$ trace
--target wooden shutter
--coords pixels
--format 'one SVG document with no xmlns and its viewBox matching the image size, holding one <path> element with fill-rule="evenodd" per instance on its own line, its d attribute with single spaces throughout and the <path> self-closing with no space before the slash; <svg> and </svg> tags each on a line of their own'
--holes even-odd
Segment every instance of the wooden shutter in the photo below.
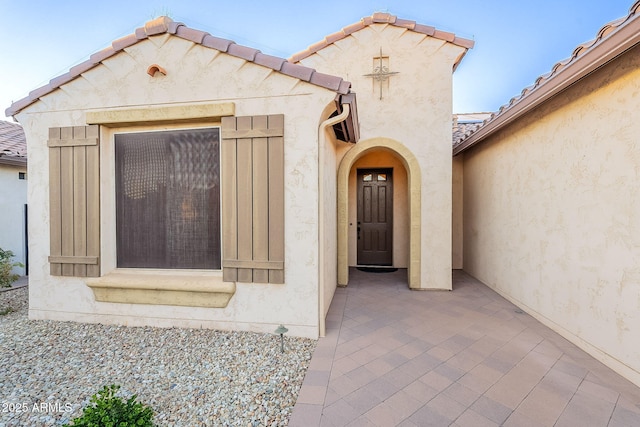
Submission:
<svg viewBox="0 0 640 427">
<path fill-rule="evenodd" d="M 50 128 L 48 144 L 49 149 L 50 217 L 50 270 L 52 276 L 100 277 L 99 260 L 100 245 L 99 184 L 99 125 Z"/>
<path fill-rule="evenodd" d="M 222 117 L 222 131 L 221 164 L 222 170 L 223 280 L 228 281 L 267 283 L 284 283 L 284 115 L 270 115 L 268 116 L 236 117 Z"/>
</svg>

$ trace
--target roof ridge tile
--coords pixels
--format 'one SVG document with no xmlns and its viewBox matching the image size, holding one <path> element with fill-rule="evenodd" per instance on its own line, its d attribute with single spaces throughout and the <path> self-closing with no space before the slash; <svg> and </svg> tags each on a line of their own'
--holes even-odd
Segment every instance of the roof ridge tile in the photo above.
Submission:
<svg viewBox="0 0 640 427">
<path fill-rule="evenodd" d="M 193 29 L 183 25 L 182 25 L 177 28 L 175 35 L 182 38 L 193 42 L 201 45 L 204 39 L 209 33 L 199 30 Z"/>
<path fill-rule="evenodd" d="M 318 85 L 323 86 L 335 91 L 338 91 L 343 80 L 342 78 L 331 75 L 318 72 L 314 71 L 311 75 L 309 82 Z"/>
<path fill-rule="evenodd" d="M 281 72 L 285 74 L 308 82 L 315 71 L 314 69 L 301 65 L 285 61 L 282 65 Z"/>
<path fill-rule="evenodd" d="M 74 79 L 75 77 L 72 73 L 68 72 L 49 80 L 51 81 L 49 83 L 51 87 L 58 87 Z"/>
<path fill-rule="evenodd" d="M 316 73 L 314 69 L 290 62 L 286 59 L 264 54 L 256 49 L 237 44 L 233 41 L 213 36 L 206 32 L 191 28 L 166 16 L 162 16 L 146 23 L 143 27 L 136 28 L 133 33 L 113 41 L 111 46 L 94 53 L 86 60 L 74 66 L 66 73 L 51 79 L 49 83 L 31 91 L 28 96 L 15 102 L 5 110 L 5 114 L 13 115 L 35 102 L 41 97 L 55 90 L 64 84 L 68 83 L 108 58 L 118 53 L 132 45 L 151 36 L 168 33 L 204 46 L 272 69 L 292 77 L 344 94 L 350 91 L 351 83 L 339 77 L 319 73 L 314 77 Z M 336 39 L 344 37 L 343 33 L 333 33 Z M 361 26 L 355 25 L 354 31 Z"/>
<path fill-rule="evenodd" d="M 402 27 L 412 30 L 414 30 L 417 24 L 416 21 L 397 18 L 395 22 L 395 26 Z"/>
<path fill-rule="evenodd" d="M 512 98 L 508 104 L 503 105 L 487 119 L 483 121 L 482 125 L 469 132 L 461 139 L 457 145 L 462 145 L 467 138 L 472 136 L 478 130 L 490 124 L 504 113 L 514 106 L 530 96 L 539 88 L 555 77 L 604 41 L 614 34 L 623 27 L 631 20 L 635 19 L 635 15 L 640 13 L 640 0 L 637 0 L 630 8 L 628 14 L 621 18 L 612 21 L 602 26 L 597 33 L 594 39 L 580 44 L 574 49 L 569 57 L 554 64 L 550 71 L 537 77 L 533 84 L 523 89 L 520 94 Z M 461 150 L 463 151 L 469 146 L 466 146 Z"/>
<path fill-rule="evenodd" d="M 375 12 L 372 16 L 371 18 L 374 23 L 384 23 L 395 24 L 397 19 L 398 18 L 394 15 L 384 12 Z"/>
<path fill-rule="evenodd" d="M 436 32 L 436 28 L 435 27 L 422 24 L 416 24 L 414 28 L 414 31 L 430 36 L 434 36 Z"/>
<path fill-rule="evenodd" d="M 449 32 L 438 30 L 434 27 L 416 23 L 415 21 L 397 18 L 396 16 L 385 12 L 375 12 L 373 15 L 364 17 L 359 21 L 342 28 L 342 30 L 331 34 L 327 36 L 322 40 L 311 45 L 306 49 L 290 56 L 289 61 L 294 62 L 298 62 L 304 59 L 338 41 L 343 39 L 352 34 L 373 24 L 386 24 L 406 29 L 429 36 L 437 38 L 457 45 L 468 49 L 473 48 L 475 41 L 458 37 L 454 34 Z"/>
<path fill-rule="evenodd" d="M 141 30 L 148 36 L 160 34 L 167 32 L 169 29 L 169 25 L 174 22 L 172 19 L 166 16 L 161 16 L 157 18 L 150 21 L 146 22 L 144 26 Z"/>
<path fill-rule="evenodd" d="M 260 51 L 256 49 L 233 43 L 235 44 L 230 44 L 227 53 L 230 55 L 238 57 L 244 59 L 248 61 L 253 62 L 256 56 Z"/>
<path fill-rule="evenodd" d="M 135 34 L 130 34 L 128 35 L 118 39 L 113 42 L 112 41 L 112 46 L 115 51 L 120 51 L 140 41 L 136 36 Z"/>
<path fill-rule="evenodd" d="M 116 54 L 118 52 L 111 46 L 110 46 L 95 53 L 90 56 L 90 60 L 96 64 Z"/>
<path fill-rule="evenodd" d="M 255 63 L 272 69 L 278 71 L 280 71 L 283 65 L 286 60 L 282 58 L 270 55 L 265 54 L 261 52 L 258 52 L 255 57 L 254 60 Z"/>
<path fill-rule="evenodd" d="M 233 41 L 226 39 L 210 35 L 208 35 L 203 38 L 202 44 L 203 46 L 215 49 L 225 53 L 228 51 L 230 45 L 235 44 Z"/>
<path fill-rule="evenodd" d="M 361 20 L 357 22 L 347 26 L 343 28 L 341 32 L 346 36 L 347 36 L 364 28 L 365 28 L 365 24 L 363 20 Z"/>
<path fill-rule="evenodd" d="M 170 34 L 176 34 L 177 31 L 180 26 L 185 26 L 182 22 L 178 22 L 172 21 L 168 23 L 168 24 L 166 32 Z"/>
</svg>

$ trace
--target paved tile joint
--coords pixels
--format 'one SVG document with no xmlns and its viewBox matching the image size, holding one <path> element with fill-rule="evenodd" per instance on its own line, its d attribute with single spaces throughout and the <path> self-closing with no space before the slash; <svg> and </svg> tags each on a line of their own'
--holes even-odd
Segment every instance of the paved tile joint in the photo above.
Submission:
<svg viewBox="0 0 640 427">
<path fill-rule="evenodd" d="M 640 389 L 526 314 L 515 312 L 518 308 L 463 271 L 454 271 L 454 292 L 411 292 L 406 285 L 406 270 L 390 273 L 367 273 L 351 270 L 348 288 L 338 288 L 328 314 L 326 337 L 319 340 L 289 424 L 293 426 L 516 426 L 640 426 Z"/>
</svg>

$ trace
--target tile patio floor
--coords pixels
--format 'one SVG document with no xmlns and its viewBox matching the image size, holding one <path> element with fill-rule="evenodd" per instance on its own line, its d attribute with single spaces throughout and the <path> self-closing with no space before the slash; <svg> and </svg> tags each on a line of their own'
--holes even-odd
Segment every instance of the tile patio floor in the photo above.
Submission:
<svg viewBox="0 0 640 427">
<path fill-rule="evenodd" d="M 368 273 L 352 270 L 348 287 L 337 290 L 328 315 L 326 338 L 319 339 L 289 424 L 294 427 L 329 426 L 559 426 L 640 426 L 640 389 L 526 314 L 518 313 L 515 306 L 478 281 L 461 271 L 454 271 L 454 291 L 415 292 L 406 287 L 406 270 L 382 274 Z"/>
</svg>

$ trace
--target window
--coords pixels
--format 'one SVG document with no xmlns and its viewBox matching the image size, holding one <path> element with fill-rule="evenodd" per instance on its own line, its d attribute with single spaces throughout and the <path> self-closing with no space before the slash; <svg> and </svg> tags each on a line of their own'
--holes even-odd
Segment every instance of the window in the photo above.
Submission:
<svg viewBox="0 0 640 427">
<path fill-rule="evenodd" d="M 117 266 L 131 268 L 203 269 L 221 269 L 220 232 L 220 169 L 219 152 L 220 136 L 218 128 L 205 129 L 119 134 L 115 136 L 116 224 Z"/>
</svg>

